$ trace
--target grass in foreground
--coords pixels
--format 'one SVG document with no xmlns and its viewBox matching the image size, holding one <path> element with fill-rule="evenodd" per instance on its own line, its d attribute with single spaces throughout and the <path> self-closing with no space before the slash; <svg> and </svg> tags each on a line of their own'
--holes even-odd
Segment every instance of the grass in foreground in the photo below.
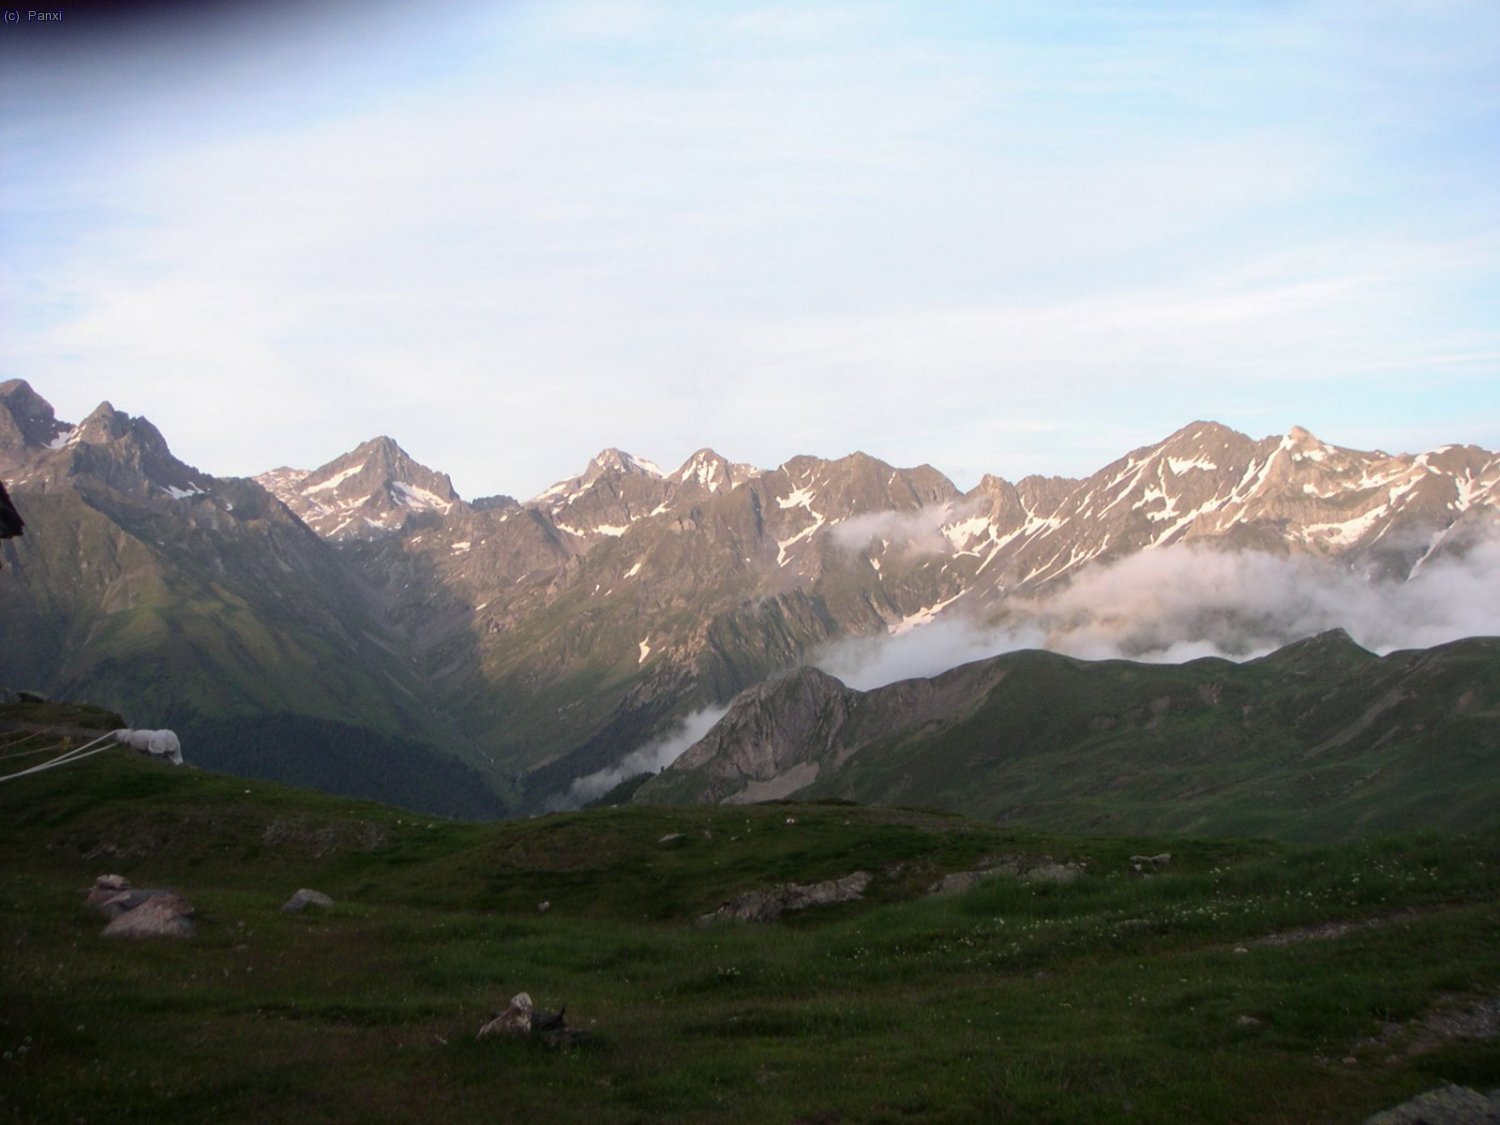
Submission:
<svg viewBox="0 0 1500 1125">
<path fill-rule="evenodd" d="M 0 1119 L 23 1121 L 857 1121 L 1355 1121 L 1443 1081 L 1500 1086 L 1500 1041 L 1422 1036 L 1426 1014 L 1500 996 L 1500 836 L 1403 838 L 1307 849 L 1254 841 L 1060 838 L 991 827 L 940 814 L 827 805 L 602 810 L 499 825 L 456 824 L 133 759 L 121 752 L 0 788 Z M 198 934 L 188 942 L 107 943 L 80 890 L 106 870 L 182 892 L 199 909 Z M 865 902 L 813 909 L 768 926 L 696 928 L 691 921 L 739 891 L 790 880 L 810 882 L 859 869 L 876 875 Z M 568 1052 L 473 1038 L 483 1020 L 522 989 L 596 1035 L 589 1047 Z M 1081 863 L 1086 873 L 1070 885 L 991 879 L 963 896 L 936 900 L 922 893 L 943 874 L 1018 853 Z M 324 914 L 282 915 L 277 907 L 300 885 L 327 891 L 339 904 Z M 1130 855 L 1172 851 L 1162 873 L 1136 873 Z"/>
</svg>

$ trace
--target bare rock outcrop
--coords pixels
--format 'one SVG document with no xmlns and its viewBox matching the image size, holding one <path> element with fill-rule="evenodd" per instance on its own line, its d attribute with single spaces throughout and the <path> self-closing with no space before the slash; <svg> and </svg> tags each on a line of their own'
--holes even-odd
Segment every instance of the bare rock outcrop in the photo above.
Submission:
<svg viewBox="0 0 1500 1125">
<path fill-rule="evenodd" d="M 1075 862 L 1056 863 L 1049 857 L 1004 856 L 987 862 L 978 869 L 950 873 L 928 887 L 928 895 L 946 896 L 964 893 L 984 881 L 998 877 L 1018 878 L 1026 882 L 1064 884 L 1073 882 L 1083 874 L 1083 866 Z"/>
<path fill-rule="evenodd" d="M 335 903 L 331 897 L 319 891 L 307 888 L 301 888 L 285 903 L 280 908 L 283 912 L 292 913 L 298 913 L 310 906 L 325 908 L 332 907 Z"/>
<path fill-rule="evenodd" d="M 860 898 L 872 879 L 869 872 L 857 871 L 843 877 L 811 884 L 787 883 L 762 890 L 746 892 L 698 919 L 698 925 L 708 925 L 723 921 L 760 922 L 773 921 L 784 913 L 804 909 L 811 906 L 856 900 Z"/>
<path fill-rule="evenodd" d="M 1449 1085 L 1422 1094 L 1401 1105 L 1368 1118 L 1364 1125 L 1500 1125 L 1500 1091 L 1492 1091 L 1487 1095 L 1465 1087 Z"/>
<path fill-rule="evenodd" d="M 174 894 L 168 892 L 156 895 L 113 919 L 103 930 L 103 937 L 147 938 L 152 937 L 190 937 L 193 933 L 193 924 L 190 917 L 194 910 L 186 901 Z"/>
<path fill-rule="evenodd" d="M 127 879 L 117 874 L 100 875 L 85 896 L 85 904 L 111 920 L 102 933 L 107 937 L 147 937 L 162 936 L 185 937 L 193 933 L 193 907 L 177 893 L 163 888 L 131 888 Z"/>
<path fill-rule="evenodd" d="M 566 1004 L 555 1012 L 535 1008 L 534 1003 L 528 993 L 522 992 L 512 997 L 505 1008 L 480 1028 L 477 1038 L 533 1038 L 547 1046 L 555 1048 L 573 1046 L 583 1043 L 589 1038 L 589 1033 L 567 1025 L 565 1019 Z"/>
<path fill-rule="evenodd" d="M 522 992 L 512 997 L 507 1006 L 481 1027 L 477 1037 L 481 1039 L 500 1037 L 522 1036 L 530 1033 L 534 1004 L 528 993 Z"/>
</svg>

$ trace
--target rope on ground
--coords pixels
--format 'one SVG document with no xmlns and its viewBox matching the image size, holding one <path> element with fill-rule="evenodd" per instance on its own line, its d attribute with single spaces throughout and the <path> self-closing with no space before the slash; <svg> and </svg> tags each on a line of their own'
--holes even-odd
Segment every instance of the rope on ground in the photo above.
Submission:
<svg viewBox="0 0 1500 1125">
<path fill-rule="evenodd" d="M 16 757 L 29 756 L 54 750 L 54 746 L 46 746 L 41 748 L 17 752 L 12 752 L 18 747 L 42 737 L 55 737 L 44 731 L 36 731 L 19 738 L 4 742 L 0 747 L 6 753 L 0 754 L 0 760 L 6 760 Z"/>
<path fill-rule="evenodd" d="M 77 761 L 110 748 L 114 742 L 113 732 L 109 732 L 92 741 L 66 753 L 53 760 L 0 778 L 1 783 Z"/>
</svg>

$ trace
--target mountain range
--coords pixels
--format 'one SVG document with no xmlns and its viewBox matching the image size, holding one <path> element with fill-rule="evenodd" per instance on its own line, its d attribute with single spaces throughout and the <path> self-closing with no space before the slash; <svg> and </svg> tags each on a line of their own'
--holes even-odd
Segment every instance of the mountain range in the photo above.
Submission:
<svg viewBox="0 0 1500 1125">
<path fill-rule="evenodd" d="M 79 424 L 65 423 L 25 381 L 0 382 L 0 471 L 27 523 L 25 539 L 7 541 L 0 684 L 92 699 L 145 726 L 176 725 L 200 761 L 362 793 L 382 774 L 427 777 L 426 808 L 473 811 L 536 809 L 584 775 L 613 766 L 696 710 L 720 706 L 844 639 L 912 636 L 935 620 L 1005 622 L 1106 566 L 1156 551 L 1201 549 L 1314 559 L 1370 582 L 1402 583 L 1487 541 L 1500 507 L 1500 455 L 1471 446 L 1448 446 L 1415 456 L 1336 448 L 1299 429 L 1258 441 L 1211 422 L 1196 422 L 1081 479 L 1030 476 L 1014 484 L 991 475 L 964 493 L 934 467 L 896 468 L 861 452 L 831 461 L 803 455 L 770 470 L 734 462 L 706 448 L 672 471 L 618 450 L 604 450 L 580 473 L 523 502 L 504 495 L 464 501 L 445 474 L 412 461 L 392 438 L 378 437 L 314 470 L 278 468 L 253 479 L 219 478 L 180 462 L 151 422 L 103 404 Z"/>
</svg>

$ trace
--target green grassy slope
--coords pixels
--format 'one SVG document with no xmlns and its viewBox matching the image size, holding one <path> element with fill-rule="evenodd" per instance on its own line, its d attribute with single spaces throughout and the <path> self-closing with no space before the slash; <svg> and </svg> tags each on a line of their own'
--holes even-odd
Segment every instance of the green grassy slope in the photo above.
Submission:
<svg viewBox="0 0 1500 1125">
<path fill-rule="evenodd" d="M 454 823 L 148 761 L 121 751 L 0 785 L 0 1119 L 23 1121 L 959 1121 L 1351 1122 L 1446 1079 L 1483 1087 L 1500 1084 L 1500 1045 L 1424 1034 L 1426 1014 L 1500 996 L 1500 836 L 1400 838 L 1321 847 L 1230 840 L 1045 836 L 940 814 L 834 804 L 610 809 L 495 825 Z M 105 942 L 80 890 L 107 870 L 180 891 L 198 908 L 198 934 L 186 942 Z M 697 928 L 690 921 L 745 888 L 843 875 L 860 868 L 875 875 L 865 901 L 815 909 L 771 925 Z M 596 1036 L 573 1052 L 474 1038 L 479 1024 L 521 989 Z M 1079 863 L 1084 874 L 1066 886 L 998 878 L 951 899 L 922 893 L 941 874 L 1016 855 Z M 277 908 L 299 885 L 324 890 L 338 901 L 329 912 L 283 915 Z M 1174 857 L 1158 874 L 1135 871 L 1130 855 L 1167 851 Z M 1303 927 L 1355 922 L 1307 939 Z"/>
<path fill-rule="evenodd" d="M 1240 665 L 1214 658 L 1173 665 L 1083 661 L 1044 652 L 1016 652 L 954 670 L 932 682 L 962 701 L 940 719 L 912 720 L 903 684 L 847 696 L 850 718 L 830 745 L 814 728 L 807 737 L 819 775 L 794 794 L 799 798 L 843 797 L 870 803 L 934 805 L 986 820 L 1064 831 L 1181 832 L 1320 840 L 1429 828 L 1468 830 L 1500 825 L 1500 638 L 1473 638 L 1429 649 L 1374 656 L 1335 631 Z M 643 786 L 635 799 L 682 802 L 701 798 L 714 776 L 711 762 L 693 769 L 671 768 Z"/>
</svg>

